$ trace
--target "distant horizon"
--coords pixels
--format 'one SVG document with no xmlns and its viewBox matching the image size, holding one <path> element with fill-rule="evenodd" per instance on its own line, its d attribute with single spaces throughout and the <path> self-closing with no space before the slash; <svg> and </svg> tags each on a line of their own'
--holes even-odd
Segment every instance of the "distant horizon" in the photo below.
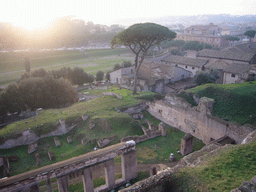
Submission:
<svg viewBox="0 0 256 192">
<path fill-rule="evenodd" d="M 91 22 L 96 25 L 104 25 L 108 26 L 115 25 L 119 25 L 125 27 L 129 27 L 129 26 L 134 24 L 137 23 L 154 22 L 154 20 L 159 20 L 170 17 L 175 17 L 179 18 L 186 17 L 190 17 L 209 16 L 215 16 L 227 15 L 233 17 L 239 17 L 248 16 L 255 17 L 255 23 L 256 21 L 256 13 L 254 14 L 250 14 L 236 15 L 228 14 L 222 13 L 224 14 L 219 13 L 221 14 L 206 14 L 188 15 L 170 15 L 154 17 L 147 17 L 129 18 L 121 18 L 115 19 L 117 20 L 112 23 L 96 23 L 92 21 L 88 20 L 88 21 L 81 18 L 78 18 L 74 16 L 65 16 L 57 18 L 56 18 L 47 24 L 49 24 L 49 26 L 55 21 L 58 19 L 68 17 L 70 17 L 75 20 L 77 19 L 80 20 L 80 19 L 85 21 L 85 23 Z M 0 23 L 9 23 L 13 26 L 20 27 L 22 28 L 22 26 L 16 25 L 10 22 L 4 22 L 0 21 Z M 175 21 L 168 21 L 171 23 L 175 24 Z M 176 24 L 184 24 L 182 23 L 177 23 L 176 21 Z M 195 23 L 198 21 L 194 21 Z M 163 20 L 162 23 L 164 22 Z"/>
<path fill-rule="evenodd" d="M 91 1 L 87 0 L 74 0 L 72 1 L 66 0 L 5 0 L 0 8 L 0 22 L 8 22 L 15 26 L 18 26 L 28 30 L 41 29 L 45 28 L 55 20 L 67 16 L 74 16 L 74 18 L 81 19 L 86 22 L 91 21 L 96 24 L 108 25 L 117 24 L 126 25 L 127 21 L 132 20 L 136 23 L 154 18 L 174 16 L 183 16 L 221 14 L 238 15 L 254 15 L 256 12 L 256 0 L 250 0 L 183 0 L 178 1 L 162 0 L 148 2 L 147 0 L 98 0 Z"/>
</svg>

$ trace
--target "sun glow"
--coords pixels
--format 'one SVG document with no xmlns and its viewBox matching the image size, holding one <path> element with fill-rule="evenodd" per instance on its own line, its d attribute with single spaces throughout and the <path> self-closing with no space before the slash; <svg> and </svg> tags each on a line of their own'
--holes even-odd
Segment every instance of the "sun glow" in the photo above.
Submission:
<svg viewBox="0 0 256 192">
<path fill-rule="evenodd" d="M 14 22 L 13 21 L 13 25 L 29 32 L 38 31 L 42 31 L 46 30 L 51 26 L 52 22 L 53 21 L 45 21 L 39 20 L 35 18 L 31 18 L 29 19 L 21 20 Z"/>
</svg>

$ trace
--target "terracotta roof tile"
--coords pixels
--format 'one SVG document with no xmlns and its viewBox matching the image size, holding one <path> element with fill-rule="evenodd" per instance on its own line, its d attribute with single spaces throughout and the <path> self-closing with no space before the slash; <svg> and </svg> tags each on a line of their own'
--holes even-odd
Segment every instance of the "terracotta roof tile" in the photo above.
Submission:
<svg viewBox="0 0 256 192">
<path fill-rule="evenodd" d="M 216 61 L 209 61 L 204 67 L 209 69 L 214 68 L 214 69 L 218 69 L 222 70 L 228 67 L 229 65 L 231 65 L 226 62 L 222 60 L 218 60 Z"/>
<path fill-rule="evenodd" d="M 162 60 L 162 61 L 174 64 L 181 64 L 191 66 L 201 67 L 208 62 L 206 61 L 208 60 L 202 59 L 197 59 L 185 57 L 181 56 L 171 55 L 167 57 Z"/>
<path fill-rule="evenodd" d="M 240 51 L 250 53 L 248 52 L 256 53 L 256 43 L 254 42 L 250 42 L 252 43 L 247 43 L 236 45 L 223 49 L 224 50 L 236 51 Z"/>
<path fill-rule="evenodd" d="M 216 58 L 223 59 L 235 60 L 240 61 L 244 61 L 248 62 L 252 60 L 252 59 L 255 54 L 256 53 L 247 53 L 239 51 L 220 50 L 214 50 L 204 49 L 198 53 L 198 57 Z"/>
<path fill-rule="evenodd" d="M 225 69 L 224 68 L 224 72 L 234 73 L 236 74 L 240 74 L 250 70 L 252 66 L 248 64 L 245 64 L 235 63 L 231 65 Z"/>
</svg>

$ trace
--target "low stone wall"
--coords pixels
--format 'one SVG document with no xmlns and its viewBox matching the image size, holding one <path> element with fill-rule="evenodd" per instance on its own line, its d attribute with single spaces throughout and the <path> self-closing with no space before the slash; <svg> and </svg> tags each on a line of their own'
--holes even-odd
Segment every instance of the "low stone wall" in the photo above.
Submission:
<svg viewBox="0 0 256 192">
<path fill-rule="evenodd" d="M 125 137 L 121 139 L 121 142 L 124 142 L 132 140 L 136 142 L 136 144 L 153 138 L 161 136 L 166 136 L 166 128 L 164 123 L 162 121 L 161 124 L 160 122 L 156 131 L 156 129 L 152 129 L 152 128 L 147 129 L 143 127 L 142 128 L 142 129 L 144 133 L 144 135 L 140 136 L 134 135 L 136 136 L 131 136 Z M 148 124 L 150 125 L 150 121 Z"/>
<path fill-rule="evenodd" d="M 1 146 L 0 144 L 0 149 L 5 149 L 14 147 L 22 145 L 27 145 L 32 143 L 40 139 L 41 138 L 45 138 L 45 137 L 61 135 L 68 133 L 69 131 L 75 127 L 75 125 L 71 126 L 66 126 L 66 124 L 64 120 L 60 120 L 59 122 L 59 126 L 53 131 L 49 133 L 45 134 L 44 134 L 39 137 L 31 130 L 30 129 L 23 131 L 19 137 L 18 138 L 6 140 Z"/>
<path fill-rule="evenodd" d="M 214 101 L 208 98 L 201 98 L 197 107 L 193 107 L 185 101 L 180 98 L 168 95 L 164 100 L 160 100 L 155 102 L 147 102 L 148 111 L 155 117 L 168 124 L 186 133 L 189 133 L 201 140 L 207 144 L 212 140 L 216 140 L 224 136 L 228 136 L 236 141 L 236 143 L 241 143 L 244 138 L 251 132 L 254 130 L 251 125 L 245 125 L 241 126 L 238 124 L 229 122 L 221 119 L 215 116 L 211 115 L 212 106 Z"/>
<path fill-rule="evenodd" d="M 113 96 L 121 100 L 122 100 L 122 96 L 118 94 L 111 92 L 103 92 L 102 95 L 107 96 Z"/>
</svg>

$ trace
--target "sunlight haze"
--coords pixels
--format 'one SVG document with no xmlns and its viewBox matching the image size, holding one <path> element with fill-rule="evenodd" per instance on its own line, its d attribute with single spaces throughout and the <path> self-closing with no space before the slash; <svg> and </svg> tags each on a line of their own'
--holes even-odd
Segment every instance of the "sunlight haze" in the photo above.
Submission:
<svg viewBox="0 0 256 192">
<path fill-rule="evenodd" d="M 66 16 L 73 16 L 78 19 L 82 19 L 86 22 L 91 21 L 95 24 L 103 24 L 108 25 L 115 24 L 126 25 L 126 19 L 135 19 L 136 22 L 140 22 L 140 18 L 150 18 L 177 15 L 189 15 L 212 14 L 228 14 L 235 15 L 256 14 L 256 1 L 252 0 L 214 0 L 216 1 L 208 0 L 180 0 L 182 1 L 166 0 L 151 1 L 141 0 L 95 0 L 91 1 L 85 0 L 73 0 L 75 1 L 66 0 L 1 0 L 2 4 L 0 12 L 0 22 L 8 22 L 12 24 L 29 30 L 40 29 L 44 28 L 58 18 Z"/>
</svg>

